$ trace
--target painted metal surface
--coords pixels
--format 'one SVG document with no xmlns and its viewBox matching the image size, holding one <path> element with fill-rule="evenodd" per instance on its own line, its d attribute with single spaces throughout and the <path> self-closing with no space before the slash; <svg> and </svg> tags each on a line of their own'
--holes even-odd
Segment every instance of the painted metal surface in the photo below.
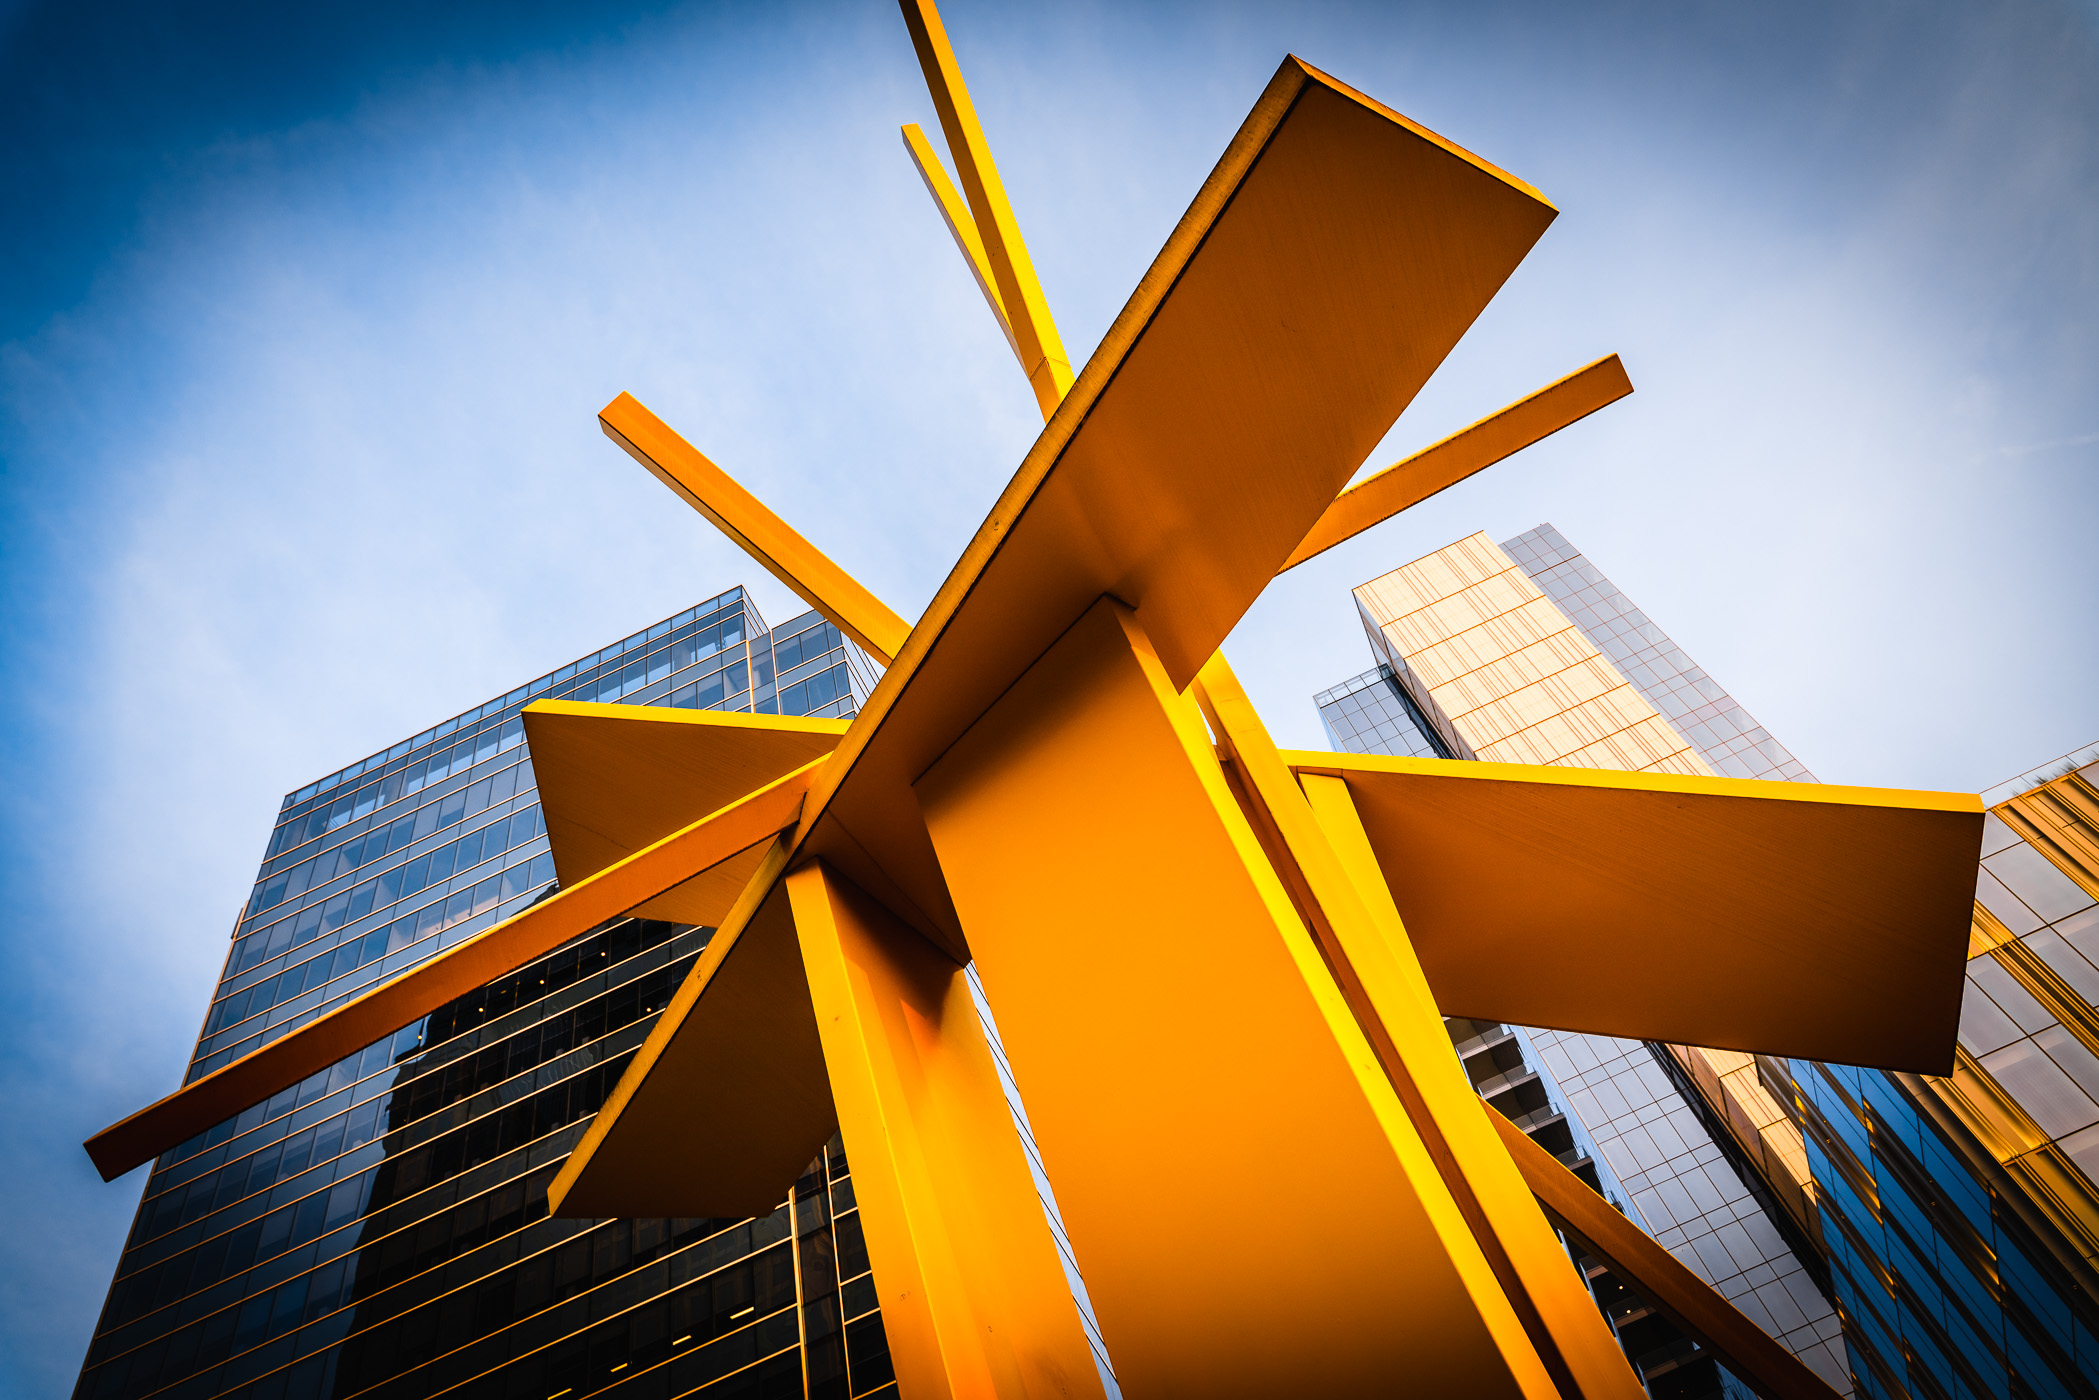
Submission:
<svg viewBox="0 0 2099 1400">
<path fill-rule="evenodd" d="M 1595 361 L 1341 492 L 1285 563 L 1284 569 L 1294 567 L 1630 394 L 1634 388 L 1617 354 Z"/>
<path fill-rule="evenodd" d="M 1097 1385 L 964 988 L 963 964 L 978 964 L 1120 1379 L 1132 1395 L 1387 1394 L 1396 1373 L 1433 1393 L 1630 1396 L 1637 1384 L 1550 1257 L 1544 1216 L 1450 1069 L 1435 1002 L 1462 956 L 1399 924 L 1412 892 L 1380 836 L 1406 811 L 1468 861 L 1474 889 L 1537 875 L 1451 792 L 1492 792 L 1502 821 L 1543 832 L 1586 818 L 1567 804 L 1636 794 L 1601 820 L 1651 824 L 1652 837 L 1580 854 L 1613 889 L 1670 902 L 1671 814 L 1724 802 L 1755 832 L 1814 813 L 1852 888 L 1886 901 L 1918 873 L 1869 835 L 1891 821 L 1953 846 L 1979 818 L 1973 799 L 1752 784 L 1761 792 L 1517 769 L 1438 784 L 1434 769 L 1291 766 L 1267 739 L 1215 650 L 1556 214 L 1532 188 L 1292 57 L 1285 61 L 1088 365 L 1073 379 L 937 16 L 925 0 L 904 3 L 1002 309 L 1048 425 L 918 624 L 908 625 L 627 395 L 601 418 L 613 437 L 890 669 L 828 755 L 582 879 L 540 907 L 373 994 L 516 966 L 533 949 L 648 902 L 762 844 L 762 854 L 708 945 L 548 1194 L 563 1214 L 741 1214 L 769 1208 L 841 1120 L 847 1125 L 901 1389 L 906 1395 L 1092 1393 Z M 631 787 L 640 828 L 576 856 L 579 870 L 680 815 L 678 794 L 647 794 L 647 763 L 548 790 L 548 822 L 594 830 Z M 1702 838 L 1695 853 L 1743 937 L 1780 933 L 1754 884 L 1817 872 L 1804 843 L 1732 854 Z M 382 1013 L 359 1002 L 223 1071 L 252 1097 L 307 1062 L 294 1047 L 345 1044 Z M 1349 1192 L 1350 1230 L 1217 1232 L 1218 1216 L 1329 1199 Z M 767 727 L 696 725 L 677 735 L 688 768 L 723 781 Z M 1937 996 L 1935 961 L 1886 968 L 1899 948 L 1828 927 L 1829 956 L 1873 965 Z M 1147 1200 L 1161 1159 L 1200 1148 L 1183 1210 Z M 1892 1062 L 1935 1047 L 1877 1021 L 1860 1033 Z M 153 1151 L 196 1129 L 124 1124 L 128 1152 Z M 1931 944 L 1943 903 L 1935 886 L 1910 898 Z M 1588 1015 L 1575 985 L 1535 1023 Z M 1707 1029 L 1639 1025 L 1629 1033 L 1725 1042 Z M 545 720 L 591 724 L 591 707 L 570 706 Z"/>
<path fill-rule="evenodd" d="M 601 411 L 598 419 L 605 433 L 782 582 L 878 660 L 888 665 L 911 629 L 907 623 L 632 396 L 623 392 Z"/>
<path fill-rule="evenodd" d="M 688 878 L 733 858 L 795 822 L 822 760 L 815 761 L 626 857 L 414 968 L 402 973 L 328 1014 L 259 1048 L 94 1135 L 84 1146 L 106 1181 L 114 1179 L 167 1149 L 357 1051 L 487 982 L 674 888 Z"/>
<path fill-rule="evenodd" d="M 1937 1073 L 1951 1069 L 1968 932 L 1965 864 L 1980 841 L 1980 814 L 1973 796 L 1656 773 L 1295 751 L 1288 758 L 1302 772 L 1328 772 L 1347 779 L 1443 1011 L 1479 1019 Z"/>
</svg>

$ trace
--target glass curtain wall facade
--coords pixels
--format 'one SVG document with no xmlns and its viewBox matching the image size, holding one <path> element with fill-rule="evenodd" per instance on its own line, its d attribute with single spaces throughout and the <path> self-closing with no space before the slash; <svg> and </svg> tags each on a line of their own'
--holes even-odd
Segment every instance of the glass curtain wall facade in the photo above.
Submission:
<svg viewBox="0 0 2099 1400">
<path fill-rule="evenodd" d="M 1632 1220 L 1653 1231 L 1570 1105 L 1568 1093 L 1549 1070 L 1536 1042 L 1545 1034 L 1529 1028 L 1450 1017 L 1445 1024 L 1468 1077 L 1481 1097 Z M 1612 1331 L 1650 1395 L 1670 1400 L 1686 1397 L 1726 1396 L 1730 1400 L 1746 1400 L 1754 1393 L 1717 1365 L 1713 1357 L 1617 1278 L 1608 1265 L 1570 1244 L 1570 1255 Z M 1625 1067 L 1607 1062 L 1590 1068 L 1604 1079 L 1625 1083 Z"/>
<path fill-rule="evenodd" d="M 1381 665 L 1313 697 L 1329 742 L 1338 750 L 1408 757 L 1439 758 L 1454 757 L 1389 665 Z"/>
<path fill-rule="evenodd" d="M 1736 1286 L 1763 1271 L 1740 1265 L 1781 1238 L 1805 1270 L 1779 1279 L 1811 1315 L 1810 1274 L 1837 1307 L 1849 1369 L 1858 1391 L 1875 1396 L 2099 1397 L 2094 1300 L 2099 1297 L 2099 906 L 2099 744 L 1992 789 L 1978 884 L 1956 1074 L 1944 1079 L 1533 1030 L 1519 1042 L 1635 1198 L 1630 1215 L 1810 1362 L 1764 1286 L 1745 1299 Z M 1495 586 L 1481 536 L 1402 569 L 1421 607 L 1392 606 L 1398 594 L 1374 581 L 1356 594 L 1388 687 L 1418 713 L 1417 736 L 1455 729 L 1463 757 L 1529 749 L 1548 760 L 1810 782 L 1814 777 L 1549 524 L 1506 542 L 1498 551 L 1543 597 L 1532 598 L 1507 571 Z M 1649 1127 L 1644 1145 L 1621 1130 L 1666 1103 L 1675 1138 L 1710 1160 L 1698 1176 L 1642 1174 L 1637 1150 L 1668 1157 L 1668 1135 Z M 1684 752 L 1638 733 L 1639 710 L 1626 705 L 1619 679 L 1683 741 Z M 1376 749 L 1327 714 L 1344 687 L 1320 697 L 1330 735 L 1357 751 L 1420 752 L 1405 745 Z M 1729 1190 L 1762 1208 L 1693 1238 L 1683 1226 L 1729 1210 Z M 1569 622 L 1609 668 L 1594 666 L 1558 627 Z M 1449 664 L 1449 636 L 1465 636 L 1463 671 Z"/>
<path fill-rule="evenodd" d="M 484 987 L 159 1157 L 151 1171 L 75 1392 L 77 1400 L 470 1396 L 480 1400 L 665 1400 L 678 1395 L 851 1397 L 894 1393 L 846 1157 L 835 1138 L 794 1187 L 791 1206 L 754 1220 L 552 1220 L 544 1192 L 713 930 L 623 917 Z M 872 686 L 872 665 L 813 612 L 769 630 L 742 589 L 734 589 L 286 796 L 188 1070 L 207 1073 L 544 896 L 554 878 L 519 710 L 541 697 L 849 718 Z"/>
<path fill-rule="evenodd" d="M 1711 1136 L 1769 1188 L 1767 1218 L 1812 1242 L 1843 1318 L 1850 1363 L 1861 1392 L 1881 1396 L 2099 1396 L 2092 1267 L 2099 1251 L 2099 1083 L 2099 906 L 2099 745 L 1993 790 L 1978 884 L 1957 1071 L 1949 1080 L 1768 1059 L 1693 1047 L 1653 1047 L 1691 1105 L 1703 1108 Z M 1815 778 L 1548 524 L 1506 543 L 1506 551 L 1711 764 L 1726 776 L 1804 781 Z"/>
<path fill-rule="evenodd" d="M 1548 522 L 1504 543 L 1503 548 L 1558 608 L 1720 776 L 1791 781 L 1816 781 L 1811 773 Z"/>
<path fill-rule="evenodd" d="M 1874 1396 L 2094 1396 L 2099 1394 L 2099 1083 L 2099 746 L 1990 792 L 1955 1073 L 1943 1079 L 1796 1061 L 1758 1060 L 1763 1079 L 1783 1092 L 1807 1135 L 1821 1240 L 1830 1257 L 1861 1389 Z"/>
<path fill-rule="evenodd" d="M 1807 772 L 1549 524 L 1501 545 L 1476 534 L 1354 590 L 1378 667 L 1317 699 L 1329 734 L 1345 750 L 1681 773 L 1711 773 L 1720 765 Z M 1822 1262 L 1799 1221 L 1689 1083 L 1678 1055 L 1715 1078 L 1741 1069 L 1718 1052 L 1538 1029 L 1452 1022 L 1450 1031 L 1481 1093 L 1839 1390 L 1848 1391 L 1841 1322 L 1826 1292 Z M 1576 1260 L 1650 1393 L 1663 1397 L 1746 1393 L 1736 1380 L 1592 1259 Z M 1792 1140 L 1771 1149 L 1798 1198 L 1809 1173 L 1797 1130 L 1768 1094 L 1752 1113 Z M 1475 1070 L 1483 1030 L 1505 1064 L 1498 1075 Z"/>
</svg>

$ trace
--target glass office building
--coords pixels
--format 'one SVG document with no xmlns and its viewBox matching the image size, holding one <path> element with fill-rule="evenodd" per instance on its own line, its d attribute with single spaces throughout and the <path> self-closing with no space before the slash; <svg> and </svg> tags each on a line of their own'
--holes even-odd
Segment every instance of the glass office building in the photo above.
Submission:
<svg viewBox="0 0 2099 1400">
<path fill-rule="evenodd" d="M 151 1171 L 75 1392 L 79 1400 L 470 1396 L 480 1400 L 665 1400 L 678 1395 L 850 1397 L 894 1393 L 846 1157 L 835 1140 L 794 1186 L 791 1205 L 758 1220 L 555 1220 L 544 1192 L 713 930 L 625 917 L 602 926 L 160 1156 Z M 519 710 L 541 697 L 846 718 L 872 688 L 871 664 L 814 612 L 769 630 L 742 589 L 734 589 L 287 795 L 233 939 L 187 1075 L 202 1076 L 524 907 L 552 889 L 553 871 Z"/>
<path fill-rule="evenodd" d="M 1473 1074 L 1488 1100 L 1526 1125 L 1552 1117 L 1508 1093 L 1536 1065 L 1535 1099 L 1574 1120 L 1593 1147 L 1560 1154 L 1627 1213 L 1828 1378 L 1802 1341 L 1841 1318 L 1843 1357 L 1858 1393 L 1890 1397 L 2099 1397 L 2099 1273 L 2099 793 L 2099 744 L 1992 789 L 1978 881 L 1956 1072 L 1946 1079 L 1516 1028 L 1488 1028 L 1505 1046 L 1501 1076 Z M 1478 535 L 1356 590 L 1378 668 L 1317 698 L 1330 737 L 1353 751 L 1545 761 L 1800 781 L 1814 777 L 1549 524 L 1494 548 Z M 1634 1141 L 1620 1127 L 1663 1108 L 1703 1175 L 1642 1172 L 1640 1155 L 1668 1157 L 1662 1134 Z M 1764 1270 L 1739 1266 L 1757 1253 L 1778 1262 L 1777 1243 L 1802 1267 L 1780 1280 L 1808 1315 L 1823 1301 L 1808 1331 L 1789 1329 L 1771 1287 L 1739 1288 Z M 1481 1027 L 1466 1021 L 1451 1031 L 1470 1067 L 1479 1052 Z M 1701 1229 L 1734 1195 L 1735 1228 Z M 1597 1173 L 1584 1150 L 1616 1172 Z"/>
<path fill-rule="evenodd" d="M 1830 1258 L 1861 1390 L 1873 1396 L 2099 1396 L 2099 1083 L 2099 745 L 1993 789 L 1979 873 L 1955 1073 L 1943 1079 L 1797 1061 L 1758 1060 L 1763 1079 L 1783 1092 L 1806 1134 L 1822 1243 Z"/>
<path fill-rule="evenodd" d="M 1682 773 L 1807 777 L 1806 770 L 1552 526 L 1545 525 L 1500 545 L 1478 534 L 1362 585 L 1354 596 L 1377 666 L 1314 698 L 1330 739 L 1348 751 Z M 1803 1224 L 1808 1162 L 1797 1131 L 1772 1096 L 1741 1083 L 1749 1057 L 1576 1033 L 1452 1020 L 1448 1029 L 1480 1093 L 1842 1393 L 1849 1390 L 1841 1322 L 1828 1294 L 1826 1269 Z M 1646 1388 L 1658 1397 L 1748 1394 L 1738 1381 L 1592 1258 L 1576 1260 Z M 1736 1092 L 1718 1101 L 1739 1120 L 1759 1124 L 1754 1162 L 1694 1082 L 1694 1073 Z"/>
<path fill-rule="evenodd" d="M 1450 758 L 1458 756 L 1426 718 L 1390 665 L 1382 662 L 1375 668 L 1313 697 L 1329 742 L 1339 751 L 1407 757 Z"/>
</svg>

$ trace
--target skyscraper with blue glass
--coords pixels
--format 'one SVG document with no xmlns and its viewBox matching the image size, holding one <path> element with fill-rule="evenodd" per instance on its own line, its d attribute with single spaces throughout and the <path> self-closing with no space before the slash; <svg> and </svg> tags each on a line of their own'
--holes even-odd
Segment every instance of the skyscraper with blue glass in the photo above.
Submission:
<svg viewBox="0 0 2099 1400">
<path fill-rule="evenodd" d="M 1876 1397 L 2093 1397 L 2099 1389 L 2099 867 L 2099 744 L 1991 790 L 1955 1071 L 1943 1078 L 1459 1021 L 1450 1031 L 1479 1091 L 1834 1384 Z M 1315 698 L 1331 741 L 1344 750 L 1813 781 L 1812 774 L 1549 524 L 1497 546 L 1476 535 L 1356 589 L 1376 668 Z M 1603 1269 L 1583 1264 L 1650 1392 L 1724 1391 L 1732 1380 L 1616 1291 Z"/>
<path fill-rule="evenodd" d="M 894 1393 L 845 1156 L 835 1140 L 795 1186 L 791 1206 L 757 1220 L 568 1221 L 548 1218 L 545 1190 L 713 930 L 621 917 L 160 1156 L 153 1165 L 75 1393 L 81 1400 L 469 1396 L 524 1400 L 685 1395 L 850 1397 Z M 870 663 L 814 612 L 769 630 L 742 589 L 734 589 L 286 795 L 186 1075 L 204 1075 L 543 897 L 555 878 L 519 711 L 543 698 L 849 718 L 874 683 Z"/>
<path fill-rule="evenodd" d="M 1829 1257 L 1862 1392 L 1877 1396 L 2042 1396 L 2068 1400 L 2099 1395 L 2099 998 L 2099 744 L 1998 785 L 1989 792 L 1955 1072 L 1944 1079 L 1760 1056 L 1759 1070 L 1802 1126 L 1814 1179 L 1817 1233 Z"/>
</svg>

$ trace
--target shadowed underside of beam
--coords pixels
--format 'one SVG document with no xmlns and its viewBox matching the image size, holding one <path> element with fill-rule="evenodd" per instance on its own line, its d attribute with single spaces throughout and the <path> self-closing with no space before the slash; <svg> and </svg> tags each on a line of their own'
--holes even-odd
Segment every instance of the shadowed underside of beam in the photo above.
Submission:
<svg viewBox="0 0 2099 1400">
<path fill-rule="evenodd" d="M 567 1217 L 700 1216 L 727 1218 L 768 1214 L 837 1125 L 788 899 L 777 883 L 786 866 L 787 839 L 770 842 L 756 871 L 548 1191 L 550 1211 Z"/>
<path fill-rule="evenodd" d="M 442 954 L 400 974 L 304 1027 L 294 1030 L 93 1136 L 84 1146 L 105 1180 L 110 1180 L 431 1012 L 694 876 L 733 858 L 795 823 L 823 759 L 819 759 L 584 879 Z"/>
<path fill-rule="evenodd" d="M 1442 1012 L 1504 1022 L 1933 1073 L 1950 1073 L 1983 811 L 1976 796 L 1585 769 L 1291 751 L 1284 756 L 1298 771 L 1345 778 Z"/>
<path fill-rule="evenodd" d="M 526 735 L 557 875 L 566 888 L 833 750 L 848 728 L 848 721 L 645 706 L 539 701 L 524 710 Z M 720 925 L 758 864 L 762 849 L 754 846 L 632 909 L 633 915 L 704 926 Z"/>
</svg>

